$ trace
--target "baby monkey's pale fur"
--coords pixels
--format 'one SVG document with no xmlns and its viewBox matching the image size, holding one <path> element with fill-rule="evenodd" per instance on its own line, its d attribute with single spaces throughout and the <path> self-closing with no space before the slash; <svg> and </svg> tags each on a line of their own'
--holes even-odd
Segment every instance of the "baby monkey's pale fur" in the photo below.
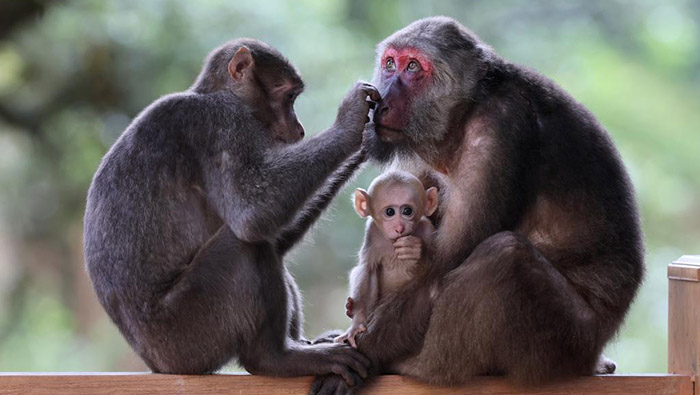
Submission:
<svg viewBox="0 0 700 395">
<path fill-rule="evenodd" d="M 409 238 L 416 237 L 422 240 L 424 245 L 429 245 L 435 229 L 428 217 L 435 212 L 438 202 L 437 188 L 433 187 L 426 190 L 421 182 L 414 176 L 404 171 L 390 171 L 381 175 L 374 180 L 367 191 L 359 188 L 355 190 L 354 205 L 356 212 L 363 218 L 369 217 L 367 221 L 364 243 L 360 251 L 358 265 L 350 272 L 350 298 L 348 298 L 347 313 L 353 320 L 351 325 L 345 333 L 335 339 L 338 342 L 348 341 L 352 347 L 356 348 L 355 335 L 365 331 L 368 316 L 384 295 L 397 289 L 412 278 L 417 265 L 421 260 L 421 249 L 415 247 L 416 243 L 409 243 Z"/>
</svg>

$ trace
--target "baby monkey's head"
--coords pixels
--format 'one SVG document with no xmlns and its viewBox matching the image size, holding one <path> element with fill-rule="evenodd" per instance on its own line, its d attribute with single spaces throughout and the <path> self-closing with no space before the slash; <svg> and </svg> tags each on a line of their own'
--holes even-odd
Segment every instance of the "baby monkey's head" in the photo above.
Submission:
<svg viewBox="0 0 700 395">
<path fill-rule="evenodd" d="M 434 186 L 426 190 L 420 180 L 409 173 L 401 171 L 389 171 L 375 178 L 367 191 L 360 188 L 355 189 L 354 202 L 355 210 L 363 218 L 369 216 L 373 218 L 379 228 L 388 239 L 393 240 L 413 233 L 418 223 L 423 216 L 430 216 L 435 212 L 438 202 L 437 190 Z"/>
</svg>

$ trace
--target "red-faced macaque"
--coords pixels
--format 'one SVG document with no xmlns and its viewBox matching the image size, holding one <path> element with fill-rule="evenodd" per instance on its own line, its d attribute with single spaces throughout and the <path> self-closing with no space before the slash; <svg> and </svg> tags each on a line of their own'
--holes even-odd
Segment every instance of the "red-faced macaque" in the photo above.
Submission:
<svg viewBox="0 0 700 395">
<path fill-rule="evenodd" d="M 364 242 L 360 252 L 358 265 L 350 272 L 350 285 L 351 295 L 346 306 L 347 313 L 353 320 L 349 329 L 334 341 L 339 342 L 347 341 L 352 347 L 356 348 L 355 336 L 366 330 L 365 324 L 368 316 L 381 298 L 409 281 L 421 259 L 421 243 L 412 242 L 411 238 L 419 238 L 425 245 L 429 245 L 435 228 L 427 217 L 435 212 L 438 202 L 437 188 L 433 187 L 426 190 L 421 182 L 414 176 L 404 171 L 390 171 L 379 176 L 371 184 L 368 191 L 359 188 L 355 190 L 354 205 L 356 211 L 363 219 L 368 217 Z"/>
</svg>

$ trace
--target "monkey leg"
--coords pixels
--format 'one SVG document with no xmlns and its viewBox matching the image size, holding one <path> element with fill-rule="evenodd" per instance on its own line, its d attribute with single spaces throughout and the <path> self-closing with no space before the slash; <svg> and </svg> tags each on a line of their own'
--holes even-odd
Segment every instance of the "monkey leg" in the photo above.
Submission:
<svg viewBox="0 0 700 395">
<path fill-rule="evenodd" d="M 597 338 L 598 319 L 594 311 L 560 272 L 523 237 L 511 232 L 502 232 L 491 237 L 480 244 L 465 262 L 446 276 L 443 289 L 435 303 L 430 323 L 422 349 L 417 356 L 399 364 L 398 369 L 401 373 L 412 375 L 429 382 L 448 384 L 464 382 L 471 376 L 489 374 L 504 374 L 523 384 L 536 383 L 554 377 L 592 374 L 604 342 Z"/>
<path fill-rule="evenodd" d="M 214 372 L 236 356 L 246 369 L 254 373 L 282 376 L 308 375 L 334 373 L 340 374 L 351 384 L 359 380 L 357 376 L 366 376 L 368 360 L 348 346 L 336 344 L 314 346 L 304 345 L 289 335 L 299 336 L 300 320 L 300 308 L 290 296 L 299 301 L 296 286 L 277 256 L 274 247 L 269 243 L 244 244 L 225 225 L 197 254 L 188 267 L 165 293 L 158 306 L 145 322 L 131 323 L 141 332 L 127 338 L 141 340 L 131 343 L 155 373 L 200 374 Z"/>
<path fill-rule="evenodd" d="M 131 343 L 153 371 L 161 373 L 203 374 L 216 371 L 236 356 L 243 342 L 254 337 L 266 312 L 266 305 L 260 295 L 264 280 L 256 262 L 257 253 L 256 248 L 237 239 L 227 226 L 223 226 L 200 250 L 177 280 L 165 290 L 157 305 L 144 323 L 134 322 L 131 327 L 137 327 L 141 333 L 130 337 L 144 340 Z M 281 293 L 287 289 L 282 284 Z M 280 292 L 279 288 L 271 292 Z"/>
<path fill-rule="evenodd" d="M 267 308 L 259 313 L 262 319 L 258 323 L 258 328 L 254 335 L 242 343 L 238 353 L 240 362 L 249 373 L 280 376 L 320 375 L 332 373 L 340 374 L 348 385 L 355 385 L 367 376 L 369 361 L 361 354 L 347 345 L 330 343 L 320 344 L 309 344 L 298 339 L 301 323 L 300 301 L 298 297 L 298 291 L 289 274 L 262 263 L 261 268 L 265 288 L 258 297 Z M 289 296 L 297 298 L 298 305 L 293 301 L 286 301 Z M 287 292 L 274 292 L 274 288 L 284 290 L 287 285 Z M 291 319 L 287 316 L 289 310 L 291 315 Z"/>
</svg>

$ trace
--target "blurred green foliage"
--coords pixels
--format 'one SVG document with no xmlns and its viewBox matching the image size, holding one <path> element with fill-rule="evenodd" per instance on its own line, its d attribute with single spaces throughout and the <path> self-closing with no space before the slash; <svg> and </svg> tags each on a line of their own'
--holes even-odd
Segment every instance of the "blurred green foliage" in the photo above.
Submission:
<svg viewBox="0 0 700 395">
<path fill-rule="evenodd" d="M 337 103 L 354 81 L 371 77 L 376 42 L 419 17 L 440 14 L 452 16 L 476 32 L 506 58 L 548 74 L 596 114 L 615 139 L 637 187 L 647 244 L 647 277 L 625 325 L 606 353 L 619 363 L 619 372 L 666 372 L 667 291 L 666 264 L 683 254 L 700 253 L 700 132 L 700 4 L 691 0 L 560 2 L 549 0 L 469 1 L 273 1 L 71 1 L 29 1 L 0 3 L 3 24 L 0 30 L 0 371 L 70 371 L 145 370 L 145 366 L 135 357 L 97 303 L 83 268 L 81 238 L 85 193 L 101 157 L 137 112 L 161 95 L 189 88 L 209 50 L 234 37 L 248 36 L 266 41 L 288 56 L 304 75 L 308 88 L 298 101 L 297 111 L 308 132 L 320 131 L 334 120 Z M 293 254 L 290 264 L 304 292 L 307 334 L 314 335 L 324 329 L 345 327 L 346 274 L 353 265 L 363 232 L 363 222 L 352 213 L 348 189 L 342 193 L 310 239 Z M 351 186 L 366 186 L 377 171 L 367 168 Z"/>
</svg>

